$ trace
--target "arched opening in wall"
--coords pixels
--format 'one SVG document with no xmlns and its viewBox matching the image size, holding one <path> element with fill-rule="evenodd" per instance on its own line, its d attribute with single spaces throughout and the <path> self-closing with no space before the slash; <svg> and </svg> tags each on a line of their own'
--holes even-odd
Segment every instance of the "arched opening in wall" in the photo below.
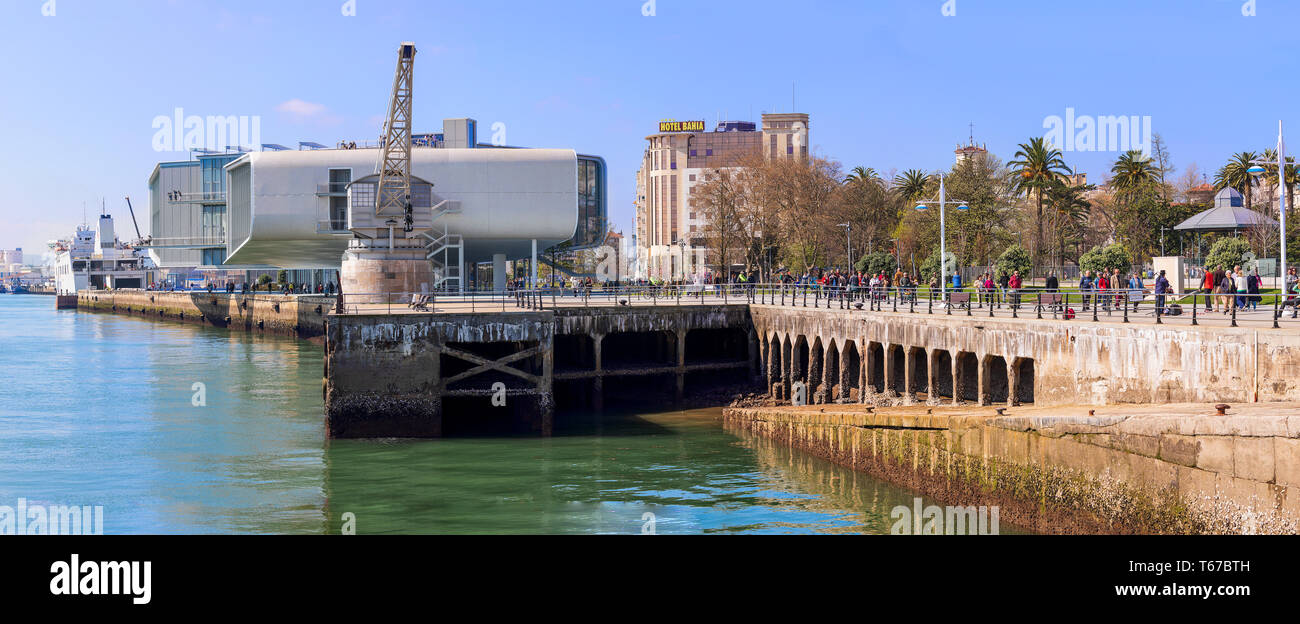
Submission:
<svg viewBox="0 0 1300 624">
<path fill-rule="evenodd" d="M 1006 361 L 1002 356 L 991 355 L 986 357 L 986 372 L 988 379 L 989 400 L 994 404 L 1007 403 L 1009 396 L 1009 384 L 1008 369 Z"/>
<path fill-rule="evenodd" d="M 868 346 L 868 356 L 870 368 L 867 372 L 868 374 L 867 384 L 870 390 L 875 393 L 880 394 L 885 393 L 885 355 L 882 343 L 872 342 Z"/>
<path fill-rule="evenodd" d="M 782 400 L 789 400 L 791 396 L 791 386 L 794 380 L 793 351 L 793 344 L 787 335 L 782 342 L 782 358 L 781 362 L 782 380 Z"/>
<path fill-rule="evenodd" d="M 824 370 L 826 402 L 832 402 L 840 398 L 840 380 L 841 372 L 840 354 L 836 342 L 832 340 L 827 349 Z"/>
<path fill-rule="evenodd" d="M 777 336 L 771 336 L 767 350 L 767 369 L 768 381 L 770 385 L 769 390 L 775 392 L 775 388 L 782 382 L 782 353 L 781 342 Z"/>
<path fill-rule="evenodd" d="M 749 360 L 749 336 L 746 330 L 738 328 L 716 328 L 714 329 L 694 329 L 687 332 L 686 339 L 686 361 L 687 365 L 698 364 L 728 363 Z"/>
<path fill-rule="evenodd" d="M 890 345 L 889 349 L 888 362 L 892 379 L 892 391 L 900 396 L 907 394 L 906 381 L 906 355 L 901 345 Z"/>
<path fill-rule="evenodd" d="M 585 334 L 563 335 L 556 334 L 554 338 L 554 368 L 557 373 L 577 371 L 591 371 L 595 369 L 595 341 L 593 337 Z"/>
<path fill-rule="evenodd" d="M 675 333 L 668 331 L 632 332 L 607 334 L 602 341 L 602 369 L 607 370 L 620 370 L 677 366 L 677 343 Z"/>
<path fill-rule="evenodd" d="M 950 353 L 945 350 L 932 351 L 932 357 L 935 385 L 933 390 L 935 394 L 934 398 L 949 400 L 954 399 L 954 381 L 952 372 L 953 364 Z"/>
<path fill-rule="evenodd" d="M 955 391 L 959 400 L 965 402 L 979 402 L 979 363 L 976 354 L 969 352 L 959 352 L 957 358 L 957 371 L 958 377 L 955 381 Z"/>
<path fill-rule="evenodd" d="M 861 371 L 861 362 L 855 341 L 848 341 L 845 346 L 843 354 L 844 368 L 841 384 L 841 398 L 852 401 L 859 401 L 861 397 L 861 391 L 859 387 Z"/>
<path fill-rule="evenodd" d="M 1017 373 L 1016 385 L 1014 390 L 1016 401 L 1020 404 L 1030 404 L 1034 403 L 1035 390 L 1034 371 L 1035 361 L 1031 358 L 1018 358 L 1015 362 L 1015 366 Z"/>
<path fill-rule="evenodd" d="M 907 391 L 923 399 L 928 400 L 929 396 L 928 372 L 929 368 L 928 353 L 924 348 L 914 347 L 910 351 L 912 372 Z"/>
<path fill-rule="evenodd" d="M 808 380 L 807 376 L 808 368 L 809 349 L 807 341 L 804 336 L 798 336 L 794 344 L 791 363 L 791 376 L 793 382 L 802 382 L 808 385 Z M 809 388 L 809 394 L 811 394 L 811 388 Z"/>
<path fill-rule="evenodd" d="M 815 338 L 813 342 L 809 356 L 809 363 L 807 381 L 809 388 L 810 403 L 825 403 L 824 364 L 825 349 L 820 338 Z"/>
</svg>

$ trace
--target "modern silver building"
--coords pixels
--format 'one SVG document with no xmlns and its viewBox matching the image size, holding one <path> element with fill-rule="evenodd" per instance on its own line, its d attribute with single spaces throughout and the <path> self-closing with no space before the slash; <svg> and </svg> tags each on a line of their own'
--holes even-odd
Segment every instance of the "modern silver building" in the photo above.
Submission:
<svg viewBox="0 0 1300 624">
<path fill-rule="evenodd" d="M 200 155 L 193 161 L 158 164 L 150 178 L 151 248 L 160 267 L 198 267 L 202 269 L 277 269 L 338 270 L 352 234 L 347 225 L 348 194 L 374 193 L 378 147 L 330 148 L 304 142 L 297 151 L 270 145 L 260 152 Z M 450 254 L 464 275 L 471 266 L 489 262 L 504 275 L 506 261 L 529 258 L 559 244 L 575 250 L 594 247 L 602 243 L 607 229 L 607 180 L 604 160 L 565 149 L 523 149 L 477 144 L 476 123 L 470 119 L 446 120 L 444 134 L 416 135 L 412 152 L 413 204 L 442 212 L 435 229 L 460 243 L 449 250 L 431 244 L 430 253 Z"/>
</svg>

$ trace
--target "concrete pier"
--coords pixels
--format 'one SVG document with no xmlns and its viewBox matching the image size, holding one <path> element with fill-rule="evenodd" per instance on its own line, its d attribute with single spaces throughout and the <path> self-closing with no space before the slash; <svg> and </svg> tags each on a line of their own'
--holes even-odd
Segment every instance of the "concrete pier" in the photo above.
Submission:
<svg viewBox="0 0 1300 624">
<path fill-rule="evenodd" d="M 1163 534 L 1244 533 L 1294 534 L 1300 524 L 1300 403 L 1228 407 L 1221 415 L 1214 405 L 1192 404 L 1140 406 L 1026 408 L 817 406 L 726 410 L 726 423 L 919 491 L 955 506 L 999 506 L 1003 520 L 1046 533 L 1159 533 Z"/>
<path fill-rule="evenodd" d="M 237 294 L 197 292 L 109 291 L 80 291 L 76 299 L 76 308 L 82 311 L 115 313 L 151 319 L 195 323 L 237 331 L 250 331 L 308 338 L 322 336 L 325 332 L 325 319 L 335 305 L 332 297 L 305 295 Z"/>
<path fill-rule="evenodd" d="M 326 341 L 325 399 L 329 434 L 336 438 L 379 437 L 435 437 L 491 423 L 511 431 L 525 430 L 551 435 L 557 406 L 603 410 L 607 404 L 680 403 L 686 395 L 718 384 L 755 382 L 759 379 L 758 346 L 746 305 L 649 308 L 578 308 L 553 311 L 470 314 L 353 314 L 330 317 Z"/>
</svg>

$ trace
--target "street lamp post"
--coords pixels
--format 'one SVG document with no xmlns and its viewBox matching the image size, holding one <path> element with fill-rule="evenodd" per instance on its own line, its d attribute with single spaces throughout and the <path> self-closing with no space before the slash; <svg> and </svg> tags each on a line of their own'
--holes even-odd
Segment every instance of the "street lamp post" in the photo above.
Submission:
<svg viewBox="0 0 1300 624">
<path fill-rule="evenodd" d="M 946 245 L 946 206 L 950 203 L 958 204 L 957 209 L 961 211 L 969 210 L 969 206 L 964 201 L 954 200 L 949 201 L 946 196 L 945 175 L 940 172 L 939 177 L 940 183 L 938 204 L 940 212 L 941 244 L 940 257 L 941 273 L 940 277 L 941 295 L 946 302 L 947 281 L 946 264 L 947 260 Z M 917 210 L 928 210 L 927 202 L 921 202 L 916 206 Z"/>
<path fill-rule="evenodd" d="M 1263 165 L 1276 165 L 1278 169 L 1279 187 L 1282 191 L 1279 195 L 1280 261 L 1278 272 L 1280 287 L 1284 296 L 1288 294 L 1286 290 L 1287 270 L 1287 239 L 1286 230 L 1287 210 L 1285 189 L 1286 181 L 1286 150 L 1283 133 L 1283 122 L 1279 120 L 1279 132 L 1277 148 L 1277 163 L 1260 160 L 1250 161 L 1254 166 L 1247 170 L 1253 175 L 1263 175 L 1266 171 Z"/>
<path fill-rule="evenodd" d="M 846 229 L 847 242 L 846 247 L 846 251 L 848 259 L 848 270 L 851 275 L 854 271 L 854 267 L 852 255 L 851 240 L 851 223 L 843 223 L 838 226 Z"/>
</svg>

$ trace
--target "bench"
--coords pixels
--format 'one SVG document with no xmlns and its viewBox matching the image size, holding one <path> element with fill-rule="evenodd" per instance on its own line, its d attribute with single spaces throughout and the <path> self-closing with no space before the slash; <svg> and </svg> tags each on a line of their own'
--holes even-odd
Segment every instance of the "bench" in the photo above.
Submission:
<svg viewBox="0 0 1300 624">
<path fill-rule="evenodd" d="M 949 296 L 949 306 L 963 307 L 969 310 L 971 301 L 971 293 L 951 293 Z"/>
<path fill-rule="evenodd" d="M 417 311 L 429 311 L 429 304 L 432 296 L 427 294 L 423 295 L 412 295 L 412 300 L 408 307 Z"/>
</svg>

